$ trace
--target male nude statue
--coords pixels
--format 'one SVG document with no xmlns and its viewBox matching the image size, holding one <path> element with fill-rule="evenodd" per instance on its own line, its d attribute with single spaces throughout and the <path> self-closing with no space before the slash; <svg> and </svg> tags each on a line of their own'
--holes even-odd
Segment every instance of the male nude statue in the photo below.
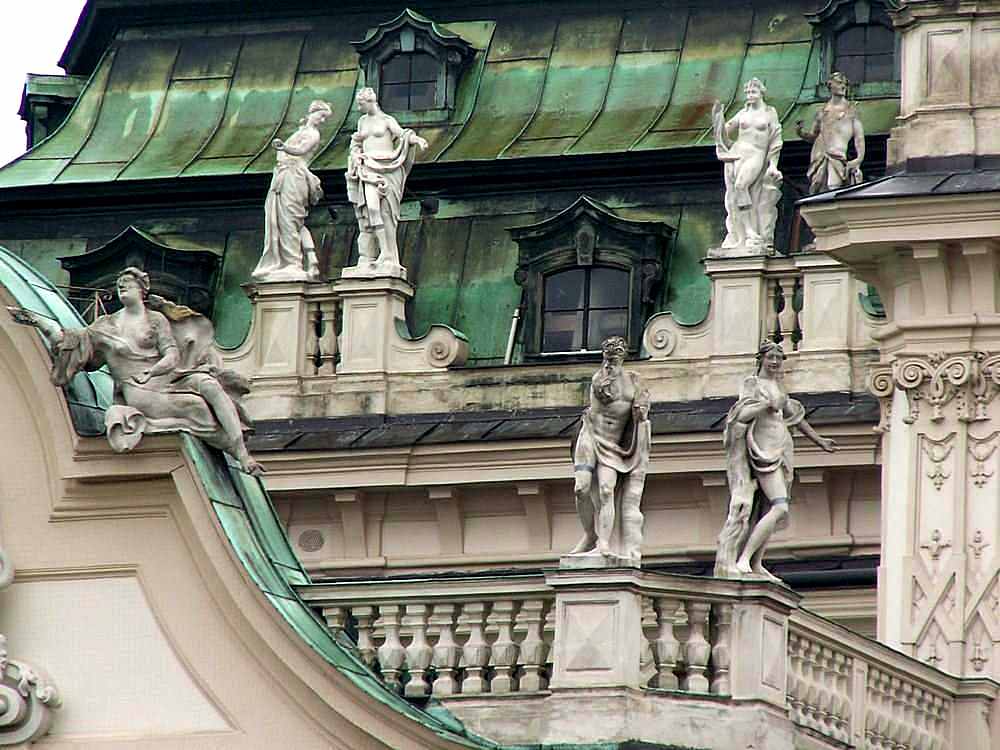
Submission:
<svg viewBox="0 0 1000 750">
<path fill-rule="evenodd" d="M 573 451 L 577 511 L 585 534 L 570 554 L 598 554 L 606 557 L 616 555 L 638 563 L 641 555 L 643 517 L 640 508 L 650 450 L 649 394 L 638 375 L 622 368 L 627 348 L 624 339 L 616 336 L 602 342 L 603 364 L 592 378 L 589 406 L 582 415 L 581 426 Z M 616 520 L 621 523 L 621 551 L 611 548 Z M 621 517 L 616 519 L 615 504 L 616 488 L 621 492 Z"/>
<path fill-rule="evenodd" d="M 817 114 L 810 130 L 804 130 L 801 120 L 796 123 L 798 135 L 805 140 L 813 143 L 808 174 L 810 181 L 809 194 L 814 194 L 863 182 L 860 166 L 865 156 L 865 138 L 863 126 L 857 112 L 857 104 L 847 98 L 849 82 L 846 76 L 839 72 L 833 72 L 827 82 L 831 98 Z M 853 138 L 857 158 L 848 160 L 848 146 Z"/>
</svg>

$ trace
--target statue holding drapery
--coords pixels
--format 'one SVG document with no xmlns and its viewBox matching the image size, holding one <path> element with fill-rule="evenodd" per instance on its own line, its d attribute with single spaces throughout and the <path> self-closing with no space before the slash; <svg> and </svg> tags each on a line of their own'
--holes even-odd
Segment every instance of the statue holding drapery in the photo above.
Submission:
<svg viewBox="0 0 1000 750">
<path fill-rule="evenodd" d="M 185 431 L 234 456 L 246 472 L 259 475 L 262 467 L 249 456 L 243 434 L 249 430 L 249 420 L 240 399 L 250 391 L 247 380 L 235 372 L 223 369 L 211 322 L 201 314 L 151 293 L 148 274 L 132 266 L 120 272 L 115 286 L 123 309 L 100 317 L 84 328 L 64 329 L 53 320 L 23 309 L 11 309 L 17 320 L 36 326 L 49 343 L 53 358 L 52 380 L 55 385 L 66 385 L 78 372 L 96 370 L 106 365 L 114 382 L 114 402 L 105 413 L 106 436 L 115 452 L 129 451 L 137 445 L 143 435 Z"/>
<path fill-rule="evenodd" d="M 782 129 L 776 110 L 765 103 L 766 86 L 755 76 L 745 85 L 746 104 L 726 122 L 722 105 L 717 100 L 712 113 L 717 157 L 724 165 L 726 224 L 727 234 L 720 248 L 711 254 L 722 257 L 764 254 L 773 250 L 777 208 L 781 193 L 782 176 L 777 166 L 782 144 Z"/>
<path fill-rule="evenodd" d="M 817 112 L 811 128 L 806 130 L 800 120 L 796 124 L 798 135 L 806 141 L 812 143 L 808 173 L 810 182 L 809 193 L 813 194 L 862 183 L 863 176 L 860 168 L 866 154 L 864 129 L 857 110 L 857 104 L 848 98 L 849 80 L 843 73 L 833 72 L 826 83 L 831 96 L 821 110 Z M 852 139 L 856 153 L 855 159 L 848 159 L 848 150 Z"/>
<path fill-rule="evenodd" d="M 312 102 L 298 129 L 285 141 L 276 138 L 271 145 L 277 151 L 276 162 L 265 204 L 265 223 L 264 246 L 260 260 L 251 276 L 255 282 L 320 281 L 320 274 L 312 236 L 305 224 L 310 208 L 318 203 L 323 194 L 319 178 L 308 169 L 319 148 L 321 139 L 319 128 L 332 113 L 329 103 L 317 100 Z"/>
<path fill-rule="evenodd" d="M 364 88 L 357 94 L 356 102 L 361 115 L 351 141 L 346 173 L 347 195 L 354 208 L 360 231 L 358 239 L 359 257 L 357 266 L 344 269 L 343 277 L 393 276 L 405 279 L 406 273 L 400 262 L 397 235 L 402 199 L 406 181 L 414 163 L 417 150 L 425 150 L 429 144 L 412 130 L 402 128 L 394 118 L 380 110 L 374 89 Z"/>
</svg>

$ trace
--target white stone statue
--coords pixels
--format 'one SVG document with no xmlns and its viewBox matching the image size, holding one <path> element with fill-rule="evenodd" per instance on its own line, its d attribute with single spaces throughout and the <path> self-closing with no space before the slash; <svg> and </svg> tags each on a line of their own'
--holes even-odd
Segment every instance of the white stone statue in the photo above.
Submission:
<svg viewBox="0 0 1000 750">
<path fill-rule="evenodd" d="M 728 517 L 720 534 L 714 575 L 727 578 L 760 577 L 780 581 L 762 566 L 765 549 L 773 533 L 787 525 L 794 466 L 793 440 L 790 428 L 797 427 L 808 438 L 825 451 L 832 452 L 836 448 L 834 440 L 819 436 L 804 418 L 805 412 L 801 403 L 786 394 L 783 383 L 783 363 L 785 355 L 780 345 L 770 340 L 763 342 L 757 353 L 757 373 L 744 379 L 738 399 L 726 416 L 723 443 L 726 453 L 727 478 L 731 495 Z"/>
<path fill-rule="evenodd" d="M 622 368 L 627 349 L 625 339 L 615 336 L 603 342 L 603 361 L 601 369 L 594 374 L 590 389 L 590 406 L 583 412 L 580 430 L 573 449 L 576 507 L 585 535 L 572 551 L 571 556 L 599 558 L 601 565 L 618 563 L 637 566 L 641 558 L 643 516 L 640 507 L 650 453 L 651 429 L 648 417 L 650 397 L 638 375 Z"/>
<path fill-rule="evenodd" d="M 316 205 L 323 196 L 320 180 L 308 168 L 320 145 L 320 125 L 333 113 L 329 103 L 317 100 L 311 103 L 306 117 L 301 120 L 300 127 L 285 141 L 276 138 L 271 145 L 277 152 L 276 163 L 265 204 L 265 225 L 264 246 L 260 260 L 252 274 L 252 280 L 260 282 L 305 281 L 321 281 L 313 239 L 305 224 L 310 207 Z"/>
<path fill-rule="evenodd" d="M 807 131 L 802 126 L 802 120 L 796 123 L 798 135 L 808 142 L 813 143 L 808 174 L 810 181 L 810 195 L 860 183 L 864 180 L 860 167 L 865 155 L 865 134 L 857 109 L 856 103 L 848 99 L 849 81 L 843 73 L 833 72 L 827 82 L 831 97 L 816 115 L 811 129 Z M 848 147 L 853 139 L 856 152 L 855 159 L 848 159 Z"/>
<path fill-rule="evenodd" d="M 222 360 L 214 341 L 214 328 L 208 319 L 189 308 L 149 294 L 149 275 L 132 266 L 122 271 L 116 283 L 118 297 L 123 306 L 121 310 L 98 318 L 86 328 L 65 330 L 54 321 L 23 309 L 12 310 L 18 320 L 35 325 L 50 343 L 53 356 L 52 383 L 65 386 L 80 370 L 92 371 L 106 365 L 114 381 L 114 403 L 105 414 L 108 441 L 116 452 L 132 450 L 144 434 L 185 431 L 233 455 L 248 473 L 259 474 L 263 469 L 249 455 L 243 438 L 250 422 L 239 400 L 250 390 L 247 381 L 235 372 L 221 369 Z"/>
<path fill-rule="evenodd" d="M 773 249 L 777 207 L 781 194 L 782 176 L 777 167 L 782 144 L 782 129 L 776 110 L 765 103 L 766 86 L 755 76 L 745 86 L 746 104 L 730 119 L 725 121 L 723 106 L 717 100 L 713 108 L 713 122 L 717 157 L 724 165 L 726 224 L 727 233 L 720 249 L 710 254 L 722 257 L 764 254 Z"/>
<path fill-rule="evenodd" d="M 357 107 L 362 113 L 351 141 L 346 177 L 348 197 L 354 207 L 360 230 L 358 266 L 343 270 L 343 277 L 362 277 L 393 276 L 405 279 L 406 273 L 400 262 L 397 240 L 397 230 L 405 183 L 415 160 L 416 151 L 427 149 L 427 142 L 410 129 L 403 129 L 396 119 L 380 110 L 374 89 L 364 87 L 356 96 Z"/>
</svg>

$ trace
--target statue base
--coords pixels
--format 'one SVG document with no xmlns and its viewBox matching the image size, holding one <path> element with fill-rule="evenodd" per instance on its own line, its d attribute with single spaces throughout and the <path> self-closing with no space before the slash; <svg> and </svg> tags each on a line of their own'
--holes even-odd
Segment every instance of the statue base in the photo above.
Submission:
<svg viewBox="0 0 1000 750">
<path fill-rule="evenodd" d="M 357 266 L 342 268 L 341 279 L 359 279 L 392 278 L 407 281 L 407 270 L 399 264 L 383 262 L 379 263 L 370 260 L 360 259 Z"/>
<path fill-rule="evenodd" d="M 707 252 L 707 257 L 712 259 L 725 258 L 741 258 L 771 256 L 776 252 L 774 247 L 767 247 L 762 244 L 758 245 L 741 245 L 729 247 L 725 246 L 710 247 Z"/>
<path fill-rule="evenodd" d="M 605 569 L 628 568 L 641 568 L 641 561 L 633 558 L 620 556 L 613 553 L 606 555 L 596 552 L 587 552 L 583 553 L 574 553 L 561 556 L 559 564 L 561 569 Z"/>
</svg>

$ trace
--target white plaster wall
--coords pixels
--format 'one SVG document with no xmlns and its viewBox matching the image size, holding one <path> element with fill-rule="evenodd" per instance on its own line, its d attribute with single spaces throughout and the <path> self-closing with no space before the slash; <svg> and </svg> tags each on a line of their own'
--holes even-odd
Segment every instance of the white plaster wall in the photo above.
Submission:
<svg viewBox="0 0 1000 750">
<path fill-rule="evenodd" d="M 231 731 L 230 724 L 193 681 L 172 648 L 152 612 L 137 578 L 131 576 L 21 582 L 0 594 L 0 631 L 7 636 L 14 656 L 31 664 L 48 665 L 64 699 L 64 708 L 55 713 L 52 736 L 162 734 Z M 137 696 L 141 696 L 141 710 L 133 710 Z"/>
</svg>

